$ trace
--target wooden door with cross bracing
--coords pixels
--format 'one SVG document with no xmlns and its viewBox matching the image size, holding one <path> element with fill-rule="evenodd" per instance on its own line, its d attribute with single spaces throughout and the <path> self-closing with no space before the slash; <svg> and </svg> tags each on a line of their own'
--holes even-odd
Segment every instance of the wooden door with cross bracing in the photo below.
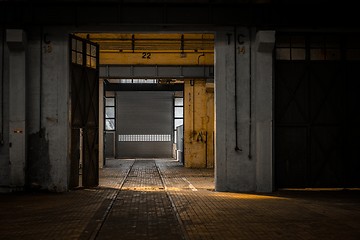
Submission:
<svg viewBox="0 0 360 240">
<path fill-rule="evenodd" d="M 92 42 L 70 34 L 70 62 L 71 110 L 71 151 L 70 149 L 71 163 L 70 188 L 78 187 L 80 185 L 87 187 L 94 187 L 98 185 L 99 181 L 98 145 L 99 111 L 99 86 L 98 82 L 99 76 L 99 48 L 98 44 Z M 78 177 L 82 174 L 81 178 Z"/>
</svg>

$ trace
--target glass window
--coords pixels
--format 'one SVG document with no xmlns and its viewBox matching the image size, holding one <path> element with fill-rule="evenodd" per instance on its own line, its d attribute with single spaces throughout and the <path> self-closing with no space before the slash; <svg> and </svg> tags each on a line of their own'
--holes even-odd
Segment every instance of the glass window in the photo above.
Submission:
<svg viewBox="0 0 360 240">
<path fill-rule="evenodd" d="M 174 110 L 174 117 L 177 118 L 183 118 L 183 107 L 175 107 Z"/>
<path fill-rule="evenodd" d="M 292 59 L 290 57 L 290 48 L 277 48 L 276 51 L 276 59 L 281 60 L 288 60 Z"/>
<path fill-rule="evenodd" d="M 294 48 L 292 49 L 291 50 L 291 59 L 294 60 L 305 60 L 305 49 L 298 48 Z"/>
<path fill-rule="evenodd" d="M 105 115 L 106 113 L 106 118 L 115 118 L 115 108 L 113 107 L 106 107 L 106 111 Z"/>
<path fill-rule="evenodd" d="M 183 119 L 175 119 L 175 124 L 174 125 L 175 129 L 179 126 L 183 125 Z"/>
<path fill-rule="evenodd" d="M 183 110 L 184 112 L 183 103 L 183 98 L 181 97 L 175 97 L 174 100 L 174 131 L 173 138 L 174 136 L 173 142 L 176 143 L 177 141 L 177 137 L 176 139 L 177 134 L 177 130 L 176 128 L 182 125 L 183 125 L 183 121 L 184 115 Z"/>
<path fill-rule="evenodd" d="M 183 98 L 175 98 L 175 106 L 183 106 Z"/>
<path fill-rule="evenodd" d="M 105 124 L 105 130 L 110 131 L 116 130 L 115 129 L 115 119 L 106 119 Z"/>
<path fill-rule="evenodd" d="M 105 99 L 106 103 L 106 106 L 115 106 L 115 98 L 107 98 Z"/>
<path fill-rule="evenodd" d="M 115 101 L 115 97 L 106 97 L 105 100 L 105 130 L 109 131 L 113 131 L 116 130 L 116 114 Z"/>
</svg>

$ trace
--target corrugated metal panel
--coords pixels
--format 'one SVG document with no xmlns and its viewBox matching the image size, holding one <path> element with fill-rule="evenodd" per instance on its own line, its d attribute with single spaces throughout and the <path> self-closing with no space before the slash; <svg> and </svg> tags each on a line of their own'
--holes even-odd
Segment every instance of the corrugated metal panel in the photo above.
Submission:
<svg viewBox="0 0 360 240">
<path fill-rule="evenodd" d="M 130 91 L 128 92 L 117 92 L 116 97 L 116 114 L 117 118 L 116 145 L 116 157 L 121 158 L 155 158 L 159 157 L 164 158 L 172 157 L 172 148 L 173 116 L 173 92 L 157 92 L 153 91 L 147 92 L 142 92 Z"/>
</svg>

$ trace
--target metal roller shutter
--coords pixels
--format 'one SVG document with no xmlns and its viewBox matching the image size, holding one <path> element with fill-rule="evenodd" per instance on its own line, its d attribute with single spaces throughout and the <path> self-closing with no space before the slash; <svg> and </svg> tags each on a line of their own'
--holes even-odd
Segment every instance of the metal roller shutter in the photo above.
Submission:
<svg viewBox="0 0 360 240">
<path fill-rule="evenodd" d="M 172 145 L 173 123 L 173 92 L 136 91 L 122 92 L 116 93 L 116 123 L 117 127 L 116 134 L 116 158 L 168 158 L 172 157 Z"/>
</svg>

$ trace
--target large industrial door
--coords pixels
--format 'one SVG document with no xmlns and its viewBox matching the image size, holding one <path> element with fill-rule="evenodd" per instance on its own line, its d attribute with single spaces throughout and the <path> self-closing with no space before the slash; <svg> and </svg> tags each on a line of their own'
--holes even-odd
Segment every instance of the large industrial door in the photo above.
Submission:
<svg viewBox="0 0 360 240">
<path fill-rule="evenodd" d="M 172 157 L 173 114 L 173 92 L 134 91 L 128 92 L 121 91 L 116 93 L 116 158 L 168 158 Z"/>
<path fill-rule="evenodd" d="M 305 36 L 301 46 L 301 37 L 296 37 L 288 46 L 283 42 L 278 43 L 277 53 L 275 87 L 275 169 L 277 187 L 360 187 L 360 173 L 359 154 L 355 152 L 356 146 L 360 146 L 359 133 L 359 109 L 357 105 L 360 101 L 358 91 L 355 86 L 360 76 L 359 70 L 360 66 L 359 61 L 347 58 L 347 52 L 342 45 L 343 41 L 336 42 L 332 37 L 322 37 L 325 46 L 314 43 L 313 36 Z M 291 37 L 287 39 L 291 41 Z"/>
<path fill-rule="evenodd" d="M 71 160 L 71 167 L 70 188 L 79 186 L 79 174 L 82 174 L 82 185 L 86 187 L 93 187 L 98 185 L 98 125 L 99 105 L 98 100 L 99 88 L 98 84 L 99 72 L 98 68 L 99 64 L 99 49 L 98 45 L 87 40 L 71 35 L 70 38 L 70 51 L 71 61 L 70 66 L 71 76 L 70 80 L 71 90 L 71 148 L 70 152 Z"/>
</svg>

